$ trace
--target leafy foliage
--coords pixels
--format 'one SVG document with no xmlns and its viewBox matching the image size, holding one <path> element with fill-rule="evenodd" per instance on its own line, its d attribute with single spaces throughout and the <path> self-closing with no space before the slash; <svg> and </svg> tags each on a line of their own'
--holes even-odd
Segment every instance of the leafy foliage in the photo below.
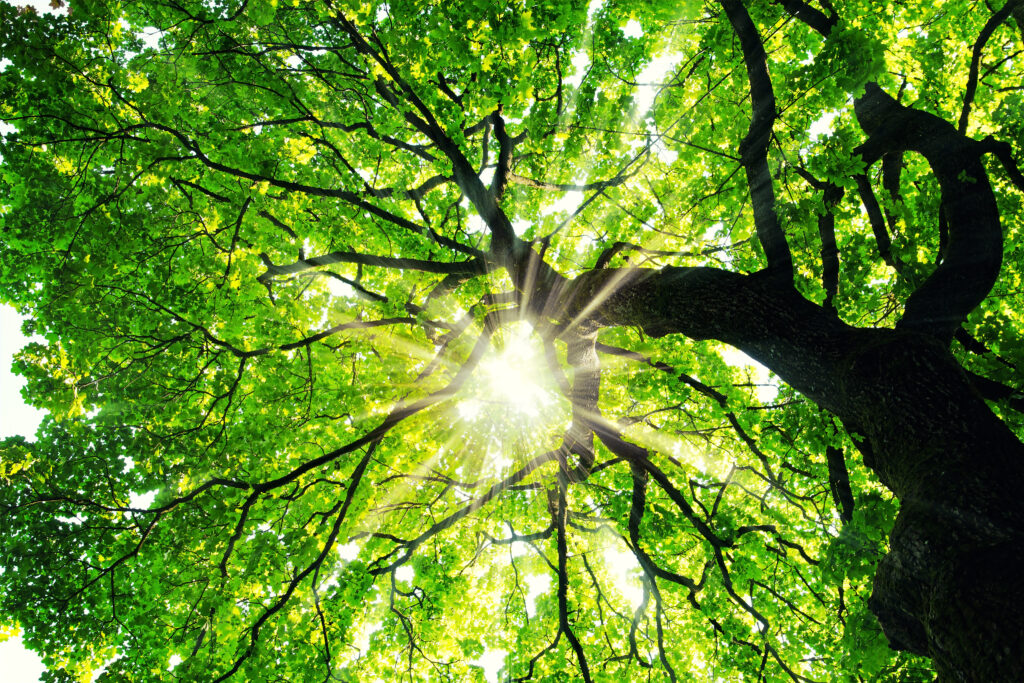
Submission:
<svg viewBox="0 0 1024 683">
<path fill-rule="evenodd" d="M 987 163 L 1007 243 L 1000 280 L 969 316 L 954 350 L 966 368 L 1003 386 L 1020 381 L 1021 183 L 1012 158 L 1024 140 L 1020 12 L 994 27 L 973 68 L 976 41 L 993 14 L 978 2 L 750 2 L 544 1 L 115 2 L 83 0 L 58 17 L 1 5 L 2 97 L 0 298 L 16 306 L 46 342 L 25 347 L 17 362 L 28 401 L 51 412 L 35 441 L 8 438 L 2 449 L 3 614 L 44 657 L 54 679 L 143 680 L 480 680 L 495 660 L 510 680 L 932 680 L 927 660 L 890 650 L 866 599 L 899 504 L 862 463 L 843 425 L 811 400 L 716 340 L 654 335 L 640 323 L 594 326 L 580 310 L 604 305 L 605 295 L 581 301 L 571 283 L 635 267 L 712 266 L 741 274 L 762 270 L 773 244 L 756 219 L 744 148 L 758 104 L 730 10 L 749 12 L 767 56 L 777 118 L 764 154 L 799 293 L 855 327 L 889 329 L 946 252 L 940 185 L 922 156 L 902 153 L 870 168 L 853 103 L 875 81 L 905 105 L 963 125 L 966 135 L 1011 143 L 1009 163 Z M 827 37 L 793 16 L 796 7 L 834 20 Z M 1006 400 L 992 407 L 1016 430 L 1021 416 Z"/>
</svg>

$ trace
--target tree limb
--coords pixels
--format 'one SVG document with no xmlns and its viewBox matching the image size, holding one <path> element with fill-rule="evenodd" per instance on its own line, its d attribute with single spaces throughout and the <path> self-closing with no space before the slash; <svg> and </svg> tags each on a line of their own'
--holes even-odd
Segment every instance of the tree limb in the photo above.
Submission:
<svg viewBox="0 0 1024 683">
<path fill-rule="evenodd" d="M 968 126 L 969 118 L 979 79 L 979 68 L 984 48 L 989 39 L 995 31 L 1010 15 L 1021 4 L 1021 0 L 1007 0 L 1003 7 L 992 16 L 986 23 L 974 44 L 972 51 L 972 56 L 962 109 L 957 129 L 960 134 L 966 134 Z"/>
<path fill-rule="evenodd" d="M 886 153 L 901 150 L 916 150 L 927 159 L 939 183 L 942 194 L 941 208 L 949 224 L 949 242 L 943 260 L 907 300 L 904 315 L 898 324 L 898 328 L 925 332 L 948 344 L 965 318 L 987 295 L 997 278 L 1002 262 L 1002 230 L 994 195 L 980 157 L 985 151 L 982 145 L 962 135 L 949 123 L 931 114 L 903 106 L 873 83 L 868 83 L 865 95 L 855 101 L 855 113 L 869 139 L 857 149 L 869 166 Z"/>
<path fill-rule="evenodd" d="M 721 3 L 740 42 L 750 85 L 752 116 L 748 131 L 739 147 L 753 206 L 755 228 L 767 259 L 768 270 L 780 277 L 791 279 L 793 265 L 788 243 L 775 211 L 775 198 L 772 180 L 767 160 L 768 148 L 777 114 L 774 92 L 768 72 L 766 55 L 758 31 L 740 0 L 722 0 Z"/>
</svg>

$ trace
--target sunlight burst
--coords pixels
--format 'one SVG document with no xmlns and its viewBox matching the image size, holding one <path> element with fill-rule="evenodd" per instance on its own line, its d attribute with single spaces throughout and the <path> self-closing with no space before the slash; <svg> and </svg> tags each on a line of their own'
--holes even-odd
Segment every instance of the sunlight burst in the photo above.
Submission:
<svg viewBox="0 0 1024 683">
<path fill-rule="evenodd" d="M 460 414 L 467 418 L 475 418 L 480 416 L 487 404 L 502 406 L 519 418 L 536 418 L 554 403 L 555 394 L 547 375 L 545 362 L 538 344 L 531 338 L 532 328 L 526 323 L 521 323 L 495 341 L 496 350 L 481 361 L 477 374 L 479 381 L 475 397 L 464 402 L 460 409 Z"/>
<path fill-rule="evenodd" d="M 568 415 L 568 402 L 559 392 L 547 366 L 541 343 L 528 323 L 522 322 L 496 332 L 493 341 L 493 347 L 481 361 L 454 411 L 462 427 L 455 430 L 466 443 L 473 442 L 486 453 L 490 467 L 510 467 L 518 454 L 550 446 L 548 437 L 553 437 L 552 428 L 565 426 Z"/>
<path fill-rule="evenodd" d="M 535 418 L 542 409 L 551 405 L 553 398 L 549 387 L 545 385 L 543 377 L 543 359 L 530 339 L 530 329 L 525 324 L 506 340 L 504 349 L 484 361 L 481 365 L 484 382 L 493 399 L 505 403 L 515 411 Z"/>
</svg>

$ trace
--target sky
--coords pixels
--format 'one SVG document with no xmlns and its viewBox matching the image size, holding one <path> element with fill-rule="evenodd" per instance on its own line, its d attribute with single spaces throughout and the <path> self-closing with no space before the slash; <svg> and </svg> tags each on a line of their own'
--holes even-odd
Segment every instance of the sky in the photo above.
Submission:
<svg viewBox="0 0 1024 683">
<path fill-rule="evenodd" d="M 0 305 L 0 439 L 18 434 L 32 440 L 43 413 L 24 404 L 20 394 L 25 381 L 11 373 L 11 364 L 14 355 L 28 340 L 21 334 L 21 319 L 12 307 Z M 16 636 L 0 644 L 0 668 L 5 683 L 37 683 L 44 669 L 38 655 L 25 649 L 20 636 Z M 35 0 L 28 2 L 16 2 L 13 4 L 33 6 L 37 11 L 52 11 L 47 0 Z M 0 625 L 5 621 L 4 615 L 0 614 Z"/>
<path fill-rule="evenodd" d="M 14 353 L 29 341 L 21 334 L 21 319 L 13 308 L 0 305 L 0 439 L 17 434 L 32 439 L 43 413 L 25 405 L 19 393 L 25 382 L 10 372 Z M 20 635 L 0 644 L 0 669 L 5 683 L 37 683 L 44 669 L 38 655 L 24 649 Z M 36 0 L 27 2 L 23 0 L 13 4 L 33 6 L 39 13 L 52 11 L 47 0 Z M 5 621 L 4 615 L 0 615 L 0 625 Z"/>
<path fill-rule="evenodd" d="M 10 373 L 14 354 L 28 341 L 21 332 L 21 318 L 11 306 L 0 306 L 0 439 L 18 434 L 32 440 L 43 413 L 24 404 L 20 392 L 25 383 L 23 379 Z M 23 647 L 20 635 L 0 644 L 0 670 L 5 683 L 37 683 L 44 669 L 38 656 Z M 0 623 L 6 620 L 0 615 Z"/>
</svg>

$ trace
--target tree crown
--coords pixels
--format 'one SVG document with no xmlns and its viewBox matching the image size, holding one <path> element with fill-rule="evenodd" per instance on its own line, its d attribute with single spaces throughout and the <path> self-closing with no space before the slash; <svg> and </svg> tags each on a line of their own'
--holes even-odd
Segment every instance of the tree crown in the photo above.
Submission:
<svg viewBox="0 0 1024 683">
<path fill-rule="evenodd" d="M 757 679 L 931 679 L 927 661 L 890 650 L 866 599 L 898 502 L 856 458 L 831 384 L 778 355 L 845 329 L 858 341 L 883 328 L 950 342 L 966 369 L 998 388 L 1014 381 L 1020 366 L 1021 175 L 1012 158 L 1023 138 L 1020 3 L 992 12 L 978 2 L 590 2 L 212 2 L 112 3 L 82 0 L 61 17 L 2 6 L 2 96 L 0 297 L 31 317 L 27 327 L 46 338 L 18 356 L 29 400 L 52 414 L 35 441 L 5 441 L 0 502 L 7 525 L 1 604 L 59 676 L 83 677 L 105 663 L 102 680 L 480 680 L 497 654 L 511 680 Z M 983 162 L 946 161 L 986 144 Z M 1004 403 L 993 407 L 1015 429 L 1020 416 Z M 725 345 L 741 348 L 777 372 L 763 371 Z"/>
</svg>

